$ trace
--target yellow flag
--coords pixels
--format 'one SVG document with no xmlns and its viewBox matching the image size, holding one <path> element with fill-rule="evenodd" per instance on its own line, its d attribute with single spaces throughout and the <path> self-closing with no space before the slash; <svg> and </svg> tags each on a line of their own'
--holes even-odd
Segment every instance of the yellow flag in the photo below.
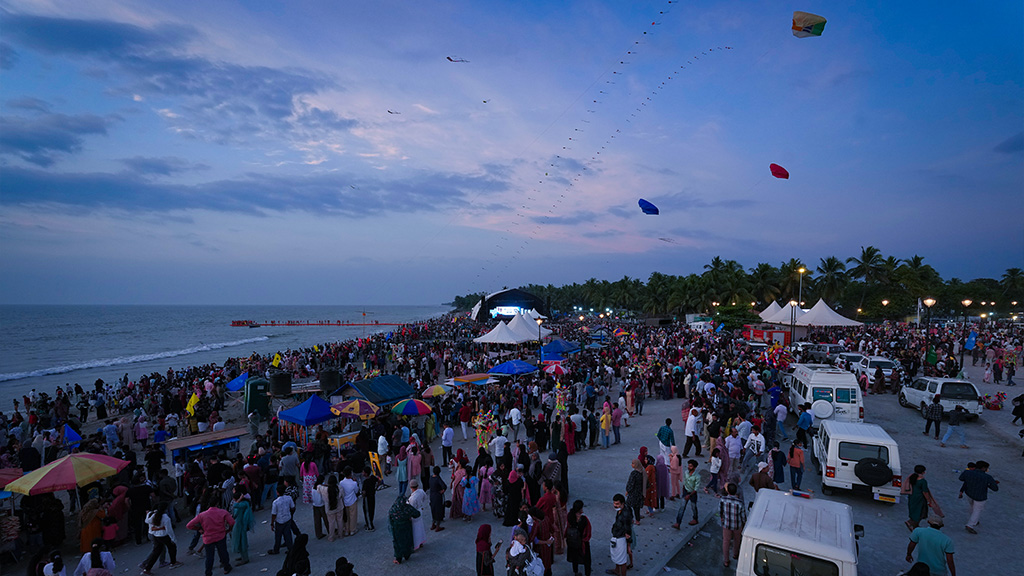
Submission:
<svg viewBox="0 0 1024 576">
<path fill-rule="evenodd" d="M 279 354 L 275 354 L 272 364 L 275 367 L 279 367 L 282 360 L 281 354 L 277 353 Z"/>
<path fill-rule="evenodd" d="M 317 345 L 313 345 L 315 346 L 313 347 L 315 352 L 319 353 L 319 349 Z"/>
<path fill-rule="evenodd" d="M 199 400 L 199 396 L 195 393 L 193 393 L 190 399 L 187 404 L 186 409 L 189 415 L 194 416 L 195 414 L 195 407 Z"/>
</svg>

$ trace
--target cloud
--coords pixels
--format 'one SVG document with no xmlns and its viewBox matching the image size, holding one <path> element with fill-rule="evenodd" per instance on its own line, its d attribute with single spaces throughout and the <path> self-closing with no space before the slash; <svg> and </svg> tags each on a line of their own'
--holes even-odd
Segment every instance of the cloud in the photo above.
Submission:
<svg viewBox="0 0 1024 576">
<path fill-rule="evenodd" d="M 11 108 L 42 112 L 50 112 L 51 108 L 49 103 L 40 99 L 32 97 L 24 97 L 7 101 L 7 106 Z"/>
<path fill-rule="evenodd" d="M 400 179 L 385 181 L 359 181 L 350 175 L 336 173 L 314 174 L 300 177 L 248 174 L 240 178 L 185 185 L 154 182 L 138 172 L 110 173 L 65 173 L 10 167 L 4 171 L 4 193 L 0 198 L 0 205 L 54 204 L 89 209 L 117 209 L 134 212 L 153 212 L 203 209 L 260 216 L 279 211 L 303 212 L 313 214 L 333 214 L 356 219 L 392 213 L 442 212 L 464 207 L 469 198 L 483 191 L 505 191 L 509 184 L 485 174 L 468 174 L 424 172 Z"/>
<path fill-rule="evenodd" d="M 1024 151 L 1024 131 L 1017 134 L 1006 139 L 994 147 L 994 151 L 999 153 L 1012 154 Z"/>
<path fill-rule="evenodd" d="M 18 54 L 10 45 L 5 42 L 0 42 L 0 69 L 7 70 L 12 69 L 18 60 Z"/>
<path fill-rule="evenodd" d="M 192 138 L 225 144 L 247 142 L 257 138 L 274 141 L 284 140 L 304 143 L 353 128 L 357 121 L 342 117 L 333 111 L 304 104 L 306 99 L 324 91 L 341 89 L 333 80 L 322 74 L 300 68 L 282 69 L 263 66 L 248 66 L 219 61 L 193 55 L 188 49 L 188 42 L 204 40 L 194 28 L 177 25 L 167 25 L 151 28 L 109 21 L 68 19 L 12 14 L 5 16 L 5 30 L 10 41 L 46 53 L 93 59 L 90 71 L 97 63 L 112 66 L 124 80 L 110 89 L 138 102 L 148 98 L 179 98 L 173 111 L 166 108 L 156 110 L 175 132 Z"/>
<path fill-rule="evenodd" d="M 129 170 L 141 175 L 162 175 L 167 176 L 178 173 L 196 170 L 210 169 L 208 165 L 202 164 L 194 164 L 184 159 L 175 157 L 164 157 L 160 158 L 135 156 L 137 157 L 121 159 L 120 162 L 126 166 Z"/>
<path fill-rule="evenodd" d="M 540 224 L 563 225 L 573 225 L 595 221 L 599 218 L 596 213 L 588 211 L 582 211 L 571 215 L 561 216 L 537 216 L 529 218 L 533 221 Z"/>
<path fill-rule="evenodd" d="M 0 155 L 6 154 L 15 156 L 35 165 L 46 167 L 55 163 L 59 155 L 73 153 L 81 149 L 86 134 L 107 134 L 107 129 L 118 117 L 103 117 L 87 114 L 70 116 L 62 114 L 46 114 L 32 118 L 13 116 L 0 116 Z"/>
</svg>

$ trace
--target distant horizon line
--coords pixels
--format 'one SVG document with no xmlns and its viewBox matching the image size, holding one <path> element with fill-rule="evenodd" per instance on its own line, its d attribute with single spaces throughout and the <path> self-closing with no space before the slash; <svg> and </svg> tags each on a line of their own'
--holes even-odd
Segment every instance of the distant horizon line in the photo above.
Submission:
<svg viewBox="0 0 1024 576">
<path fill-rule="evenodd" d="M 0 303 L 1 306 L 126 306 L 222 306 L 268 306 L 289 307 L 312 306 L 332 306 L 365 307 L 365 308 L 386 306 L 403 307 L 437 306 L 454 308 L 453 301 L 443 303 L 384 304 L 322 304 L 318 303 L 300 304 L 246 304 L 234 303 L 230 304 L 218 303 L 213 304 L 209 303 Z"/>
</svg>

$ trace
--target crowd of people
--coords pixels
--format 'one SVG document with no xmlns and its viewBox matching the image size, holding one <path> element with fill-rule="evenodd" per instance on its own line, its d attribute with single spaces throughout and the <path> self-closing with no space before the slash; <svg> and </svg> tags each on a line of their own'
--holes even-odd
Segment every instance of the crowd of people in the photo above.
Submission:
<svg viewBox="0 0 1024 576">
<path fill-rule="evenodd" d="M 583 451 L 612 449 L 650 401 L 678 399 L 682 406 L 678 428 L 669 417 L 636 456 L 622 492 L 610 497 L 617 513 L 610 529 L 611 573 L 623 576 L 633 567 L 634 527 L 678 500 L 674 526 L 698 524 L 698 495 L 719 499 L 725 566 L 736 557 L 744 518 L 743 481 L 756 491 L 786 484 L 799 491 L 807 461 L 803 452 L 815 422 L 808 406 L 789 406 L 779 376 L 793 357 L 768 357 L 733 333 L 632 325 L 630 334 L 572 355 L 569 376 L 556 378 L 543 372 L 458 388 L 431 401 L 432 413 L 424 417 L 401 417 L 388 413 L 366 422 L 335 421 L 336 425 L 359 428 L 353 446 L 339 452 L 329 445 L 330 423 L 301 445 L 272 419 L 264 425 L 256 414 L 231 415 L 226 384 L 239 373 L 264 374 L 277 368 L 310 379 L 326 368 L 337 369 L 347 382 L 384 373 L 398 374 L 419 391 L 446 378 L 489 370 L 506 354 L 471 342 L 484 328 L 462 316 L 450 315 L 363 339 L 228 360 L 224 365 L 208 365 L 95 383 L 89 391 L 76 384 L 57 388 L 53 397 L 33 391 L 0 416 L 0 430 L 8 441 L 0 449 L 0 466 L 34 470 L 70 450 L 111 455 L 130 462 L 118 475 L 62 493 L 23 497 L 20 511 L 27 550 L 59 550 L 66 538 L 63 511 L 76 512 L 81 560 L 74 575 L 113 572 L 113 551 L 124 544 L 152 545 L 152 552 L 140 566 L 141 573 L 181 566 L 176 527 L 194 531 L 184 553 L 205 555 L 206 576 L 218 561 L 225 574 L 250 562 L 248 535 L 257 528 L 256 516 L 268 513 L 274 544 L 267 554 L 285 554 L 279 575 L 310 575 L 310 535 L 299 531 L 295 514 L 311 514 L 315 539 L 333 541 L 376 529 L 377 492 L 388 480 L 397 483 L 397 497 L 385 510 L 396 565 L 405 561 L 452 521 L 479 523 L 476 540 L 476 573 L 494 575 L 504 542 L 493 542 L 489 513 L 511 532 L 503 560 L 509 576 L 550 575 L 556 558 L 563 555 L 575 573 L 592 571 L 591 541 L 594 529 L 584 511 L 584 499 L 570 497 L 570 457 Z M 957 358 L 966 335 L 952 329 L 930 332 L 886 325 L 814 331 L 807 338 L 899 359 L 908 373 L 959 373 Z M 244 453 L 215 452 L 173 459 L 164 446 L 169 439 L 223 428 L 230 419 L 246 418 L 252 436 Z M 1020 338 L 1000 330 L 978 334 L 971 360 L 991 364 L 994 380 L 1012 385 Z M 934 504 L 922 468 L 910 485 L 912 543 L 925 539 L 918 526 Z M 992 480 L 983 495 L 974 469 L 987 473 L 988 464 L 977 462 L 962 481 L 979 517 Z M 553 323 L 566 341 L 589 341 L 588 322 Z M 32 563 L 58 574 L 59 556 Z M 475 453 L 453 448 L 457 434 L 477 447 Z M 83 438 L 71 448 L 64 439 L 64 424 Z M 341 558 L 333 576 L 353 573 L 352 565 Z M 967 531 L 977 529 L 974 511 Z M 371 452 L 382 469 L 371 467 Z"/>
</svg>

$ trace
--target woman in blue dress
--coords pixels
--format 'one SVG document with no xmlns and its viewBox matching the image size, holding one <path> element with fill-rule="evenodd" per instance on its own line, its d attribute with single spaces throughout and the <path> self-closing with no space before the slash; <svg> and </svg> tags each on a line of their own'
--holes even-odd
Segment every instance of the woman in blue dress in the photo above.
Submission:
<svg viewBox="0 0 1024 576">
<path fill-rule="evenodd" d="M 479 478 L 470 471 L 467 471 L 467 476 L 462 479 L 461 484 L 465 487 L 463 498 L 462 510 L 466 521 L 471 521 L 474 514 L 480 512 L 479 493 Z"/>
</svg>

